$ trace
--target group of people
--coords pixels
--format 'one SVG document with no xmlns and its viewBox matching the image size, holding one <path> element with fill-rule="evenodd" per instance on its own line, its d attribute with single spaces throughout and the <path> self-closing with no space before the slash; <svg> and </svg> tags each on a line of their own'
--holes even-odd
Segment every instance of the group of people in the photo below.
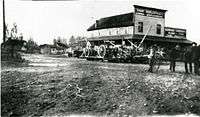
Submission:
<svg viewBox="0 0 200 117">
<path fill-rule="evenodd" d="M 153 69 L 156 63 L 157 61 L 158 63 L 158 59 L 161 60 L 165 58 L 166 57 L 166 53 L 164 52 L 164 48 L 161 48 L 155 44 L 156 45 L 151 46 L 150 49 L 148 57 L 149 59 L 149 66 L 150 66 L 148 71 L 151 72 L 153 72 Z"/>
<path fill-rule="evenodd" d="M 193 69 L 194 67 L 194 72 L 196 75 L 200 75 L 199 69 L 200 67 L 200 44 L 198 47 L 196 43 L 193 43 L 192 47 L 185 48 L 184 56 L 185 70 L 186 73 L 193 73 Z M 189 66 L 189 71 L 188 68 L 188 64 Z"/>
<path fill-rule="evenodd" d="M 182 55 L 184 56 L 180 59 L 180 61 L 184 61 L 185 67 L 185 71 L 188 75 L 188 73 L 193 73 L 193 70 L 196 75 L 200 75 L 199 69 L 200 67 L 200 45 L 198 46 L 197 47 L 197 43 L 193 43 L 192 46 L 187 47 L 183 50 L 181 49 L 179 45 L 177 45 L 169 51 L 168 56 L 168 58 L 170 62 L 170 71 L 175 72 L 176 64 L 177 59 L 180 58 L 181 54 Z M 157 45 L 152 45 L 150 49 L 149 60 L 149 66 L 150 66 L 148 71 L 151 72 L 153 72 L 153 68 L 155 64 L 156 60 L 156 54 L 159 50 Z M 161 51 L 160 55 L 162 58 L 163 51 Z M 188 66 L 189 64 L 189 68 L 188 70 Z"/>
</svg>

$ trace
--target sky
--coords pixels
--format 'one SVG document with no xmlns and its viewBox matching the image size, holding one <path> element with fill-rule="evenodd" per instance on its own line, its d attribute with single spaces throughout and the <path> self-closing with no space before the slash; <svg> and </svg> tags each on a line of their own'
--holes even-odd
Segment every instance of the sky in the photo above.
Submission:
<svg viewBox="0 0 200 117">
<path fill-rule="evenodd" d="M 122 14 L 126 13 L 133 12 L 133 4 L 152 7 L 168 10 L 166 14 L 165 25 L 169 27 L 175 27 L 180 28 L 187 29 L 187 39 L 194 41 L 200 44 L 200 32 L 198 28 L 200 27 L 200 13 L 198 13 L 200 10 L 200 1 L 198 0 L 143 0 L 82 0 L 60 1 L 42 1 L 20 0 L 5 0 L 5 4 L 6 22 L 9 28 L 12 27 L 13 23 L 17 23 L 19 32 L 23 33 L 25 41 L 31 37 L 39 44 L 53 44 L 53 39 L 59 36 L 62 38 L 70 38 L 72 35 L 77 36 L 88 36 L 86 31 L 88 27 L 92 25 L 97 19 L 104 17 Z M 1 15 L 0 19 L 2 22 L 2 0 L 1 0 L 0 7 L 0 11 Z M 0 29 L 3 33 L 2 28 L 3 24 L 0 22 Z M 2 34 L 0 32 L 1 41 L 2 43 Z"/>
</svg>

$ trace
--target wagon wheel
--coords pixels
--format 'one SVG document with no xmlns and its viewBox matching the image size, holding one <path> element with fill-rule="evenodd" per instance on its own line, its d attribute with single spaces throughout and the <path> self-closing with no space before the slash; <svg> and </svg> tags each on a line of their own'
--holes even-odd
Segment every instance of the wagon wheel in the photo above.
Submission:
<svg viewBox="0 0 200 117">
<path fill-rule="evenodd" d="M 89 49 L 88 48 L 84 48 L 83 51 L 82 55 L 80 56 L 84 57 L 88 57 L 89 55 Z"/>
<path fill-rule="evenodd" d="M 98 55 L 103 58 L 104 58 L 104 57 L 106 53 L 106 47 L 104 45 L 100 45 L 98 51 Z"/>
<path fill-rule="evenodd" d="M 85 49 L 85 57 L 88 57 L 90 53 L 90 49 L 86 48 Z"/>
</svg>

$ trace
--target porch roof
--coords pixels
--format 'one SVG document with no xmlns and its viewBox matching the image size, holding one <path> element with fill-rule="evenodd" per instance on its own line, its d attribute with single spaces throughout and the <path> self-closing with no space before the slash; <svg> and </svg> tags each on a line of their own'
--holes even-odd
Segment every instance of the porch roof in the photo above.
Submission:
<svg viewBox="0 0 200 117">
<path fill-rule="evenodd" d="M 106 36 L 96 37 L 88 38 L 89 41 L 96 41 L 105 40 L 103 41 L 110 40 L 118 40 L 123 39 L 127 40 L 125 39 L 130 39 L 130 40 L 132 39 L 136 41 L 141 41 L 144 36 L 145 35 L 134 35 L 134 36 L 130 34 L 126 35 L 122 35 L 110 36 Z M 180 39 L 174 38 L 163 37 L 153 36 L 146 36 L 145 40 L 143 41 L 151 41 L 164 42 L 179 43 L 190 44 L 194 43 L 191 41 L 186 39 L 182 39 L 178 38 Z"/>
</svg>

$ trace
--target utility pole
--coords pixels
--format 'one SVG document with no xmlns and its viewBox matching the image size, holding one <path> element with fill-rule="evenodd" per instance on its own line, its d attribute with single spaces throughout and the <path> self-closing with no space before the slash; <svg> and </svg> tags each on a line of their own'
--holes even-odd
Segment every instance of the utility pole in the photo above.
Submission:
<svg viewBox="0 0 200 117">
<path fill-rule="evenodd" d="M 5 16 L 5 4 L 4 0 L 3 1 L 3 44 L 6 40 L 6 29 Z"/>
</svg>

